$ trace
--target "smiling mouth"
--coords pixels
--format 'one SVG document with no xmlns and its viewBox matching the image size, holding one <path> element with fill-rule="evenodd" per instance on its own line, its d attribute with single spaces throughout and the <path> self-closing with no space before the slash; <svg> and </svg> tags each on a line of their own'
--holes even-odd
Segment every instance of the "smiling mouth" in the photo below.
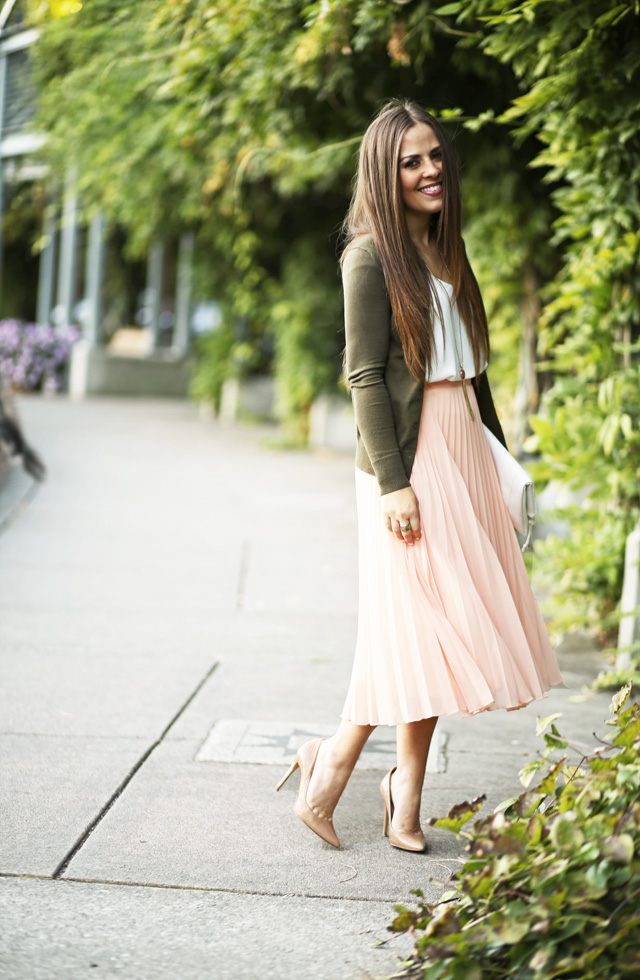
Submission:
<svg viewBox="0 0 640 980">
<path fill-rule="evenodd" d="M 442 191 L 442 183 L 432 185 L 423 187 L 418 189 L 421 194 L 428 196 L 435 196 L 439 195 Z"/>
</svg>

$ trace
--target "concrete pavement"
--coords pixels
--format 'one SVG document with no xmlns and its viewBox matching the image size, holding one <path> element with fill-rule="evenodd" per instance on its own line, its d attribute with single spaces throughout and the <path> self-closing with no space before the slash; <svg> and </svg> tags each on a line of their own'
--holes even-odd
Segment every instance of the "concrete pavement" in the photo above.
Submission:
<svg viewBox="0 0 640 980">
<path fill-rule="evenodd" d="M 462 855 L 455 837 L 429 830 L 429 852 L 419 856 L 392 849 L 381 836 L 382 806 L 377 783 L 393 762 L 393 730 L 376 730 L 336 812 L 335 825 L 343 846 L 337 851 L 323 844 L 292 816 L 297 775 L 276 795 L 274 787 L 302 740 L 334 730 L 346 691 L 355 639 L 357 590 L 355 506 L 352 455 L 278 451 L 263 445 L 269 430 L 202 421 L 193 405 L 180 401 L 99 398 L 84 402 L 24 395 L 18 403 L 25 430 L 48 466 L 49 477 L 0 533 L 0 723 L 2 833 L 0 837 L 0 977 L 12 980 L 84 980 L 87 976 L 133 980 L 254 980 L 349 980 L 392 973 L 409 942 L 386 933 L 394 902 L 409 901 L 412 887 L 435 895 Z M 541 748 L 534 732 L 537 717 L 562 710 L 559 727 L 584 749 L 594 744 L 593 731 L 604 732 L 610 697 L 582 692 L 599 667 L 599 656 L 581 644 L 560 655 L 567 687 L 522 711 L 442 720 L 430 760 L 422 826 L 454 803 L 486 791 L 490 808 L 520 790 L 516 771 Z"/>
</svg>

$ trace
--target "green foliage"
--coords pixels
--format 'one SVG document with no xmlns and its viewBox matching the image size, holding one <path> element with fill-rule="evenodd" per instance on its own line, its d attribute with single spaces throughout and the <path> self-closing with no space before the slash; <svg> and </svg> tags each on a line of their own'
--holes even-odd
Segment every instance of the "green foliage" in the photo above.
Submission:
<svg viewBox="0 0 640 980">
<path fill-rule="evenodd" d="M 603 691 L 618 690 L 621 685 L 629 685 L 634 689 L 640 689 L 640 671 L 632 663 L 629 667 L 623 668 L 616 668 L 600 671 L 592 686 L 595 691 Z M 640 644 L 635 644 L 631 652 L 638 653 Z"/>
<path fill-rule="evenodd" d="M 226 323 L 217 330 L 199 337 L 196 343 L 196 353 L 197 357 L 190 385 L 190 394 L 196 401 L 210 403 L 216 413 L 219 412 L 223 385 L 226 378 L 231 376 L 233 360 L 232 355 L 235 343 L 235 335 L 231 326 Z"/>
<path fill-rule="evenodd" d="M 527 0 L 477 0 L 468 4 L 448 5 L 460 23 L 477 17 L 485 24 L 481 50 L 513 69 L 521 92 L 499 119 L 521 141 L 535 139 L 539 142 L 532 166 L 542 169 L 556 211 L 551 242 L 562 262 L 539 294 L 544 304 L 538 324 L 539 368 L 546 374 L 547 388 L 540 414 L 530 419 L 534 435 L 525 448 L 542 454 L 542 464 L 534 469 L 542 484 L 551 477 L 588 492 L 583 504 L 566 512 L 571 532 L 571 544 L 552 537 L 541 547 L 548 579 L 555 579 L 548 606 L 559 629 L 587 625 L 606 634 L 619 599 L 625 534 L 634 526 L 640 511 L 640 265 L 640 115 L 639 4 L 592 0 L 556 4 Z"/>
<path fill-rule="evenodd" d="M 296 241 L 283 266 L 281 281 L 274 289 L 270 328 L 274 337 L 275 356 L 276 412 L 287 423 L 288 433 L 293 442 L 305 444 L 308 437 L 309 415 L 313 398 L 336 382 L 339 347 L 344 341 L 341 300 L 335 260 L 330 251 L 319 253 L 316 240 L 309 237 Z"/>
<path fill-rule="evenodd" d="M 498 404 L 502 407 L 502 421 L 510 448 L 515 441 L 514 420 L 511 410 L 519 378 L 522 342 L 527 321 L 535 335 L 535 323 L 539 314 L 538 289 L 547 276 L 554 258 L 548 243 L 549 229 L 553 214 L 550 202 L 540 195 L 535 183 L 528 179 L 526 158 L 518 160 L 508 146 L 492 140 L 483 141 L 463 182 L 463 198 L 468 216 L 465 226 L 465 240 L 471 263 L 480 286 L 491 332 L 492 355 L 490 375 Z M 531 404 L 524 406 L 529 412 L 537 408 L 537 392 L 533 392 Z M 500 180 L 495 179 L 496 172 L 501 174 Z"/>
<path fill-rule="evenodd" d="M 55 173 L 62 175 L 73 164 L 81 198 L 90 209 L 100 206 L 108 218 L 129 228 L 131 248 L 138 252 L 144 250 L 154 229 L 179 229 L 176 218 L 183 218 L 188 207 L 183 197 L 188 186 L 185 153 L 180 147 L 180 136 L 171 129 L 175 121 L 161 90 L 166 76 L 166 37 L 151 30 L 151 5 L 147 0 L 134 4 L 124 4 L 116 0 L 93 0 L 72 16 L 48 20 L 43 8 L 40 40 L 35 49 L 34 70 L 39 92 L 38 125 L 47 133 L 46 158 Z M 181 22 L 174 4 L 177 28 Z"/>
<path fill-rule="evenodd" d="M 375 109 L 391 94 L 417 97 L 455 125 L 460 153 L 470 161 L 468 183 L 490 179 L 496 206 L 509 224 L 509 204 L 518 182 L 496 181 L 490 158 L 498 147 L 502 169 L 514 158 L 508 136 L 497 130 L 491 146 L 484 146 L 478 127 L 509 107 L 510 72 L 470 47 L 456 55 L 457 34 L 434 10 L 439 4 L 423 0 L 408 7 L 383 0 L 312 2 L 305 0 L 240 0 L 231 4 L 216 0 L 140 0 L 134 5 L 117 0 L 94 0 L 72 16 L 48 21 L 45 6 L 38 4 L 41 39 L 35 50 L 40 127 L 49 136 L 43 152 L 53 171 L 62 174 L 73 161 L 87 211 L 100 207 L 109 219 L 128 229 L 130 254 L 143 254 L 152 238 L 195 227 L 199 249 L 210 256 L 210 295 L 248 324 L 253 344 L 270 331 L 276 336 L 275 370 L 281 408 L 291 426 L 303 434 L 309 394 L 339 374 L 339 344 L 326 343 L 309 355 L 301 335 L 316 336 L 318 320 L 316 302 L 284 294 L 284 283 L 300 277 L 290 272 L 300 238 L 314 239 L 317 253 L 328 254 L 325 243 L 346 212 L 358 141 Z M 500 333 L 502 304 L 510 307 L 504 318 L 515 341 L 501 344 L 511 361 L 518 330 L 512 297 L 497 287 L 491 304 Z M 312 290 L 334 295 L 327 305 L 334 308 L 341 294 L 335 266 L 323 260 Z M 527 152 L 515 169 L 525 184 Z M 478 99 L 478 78 L 490 79 L 482 100 Z M 496 244 L 494 270 L 503 269 Z M 512 261 L 507 274 L 515 282 L 518 274 Z M 458 72 L 450 71 L 451 59 L 457 60 Z M 205 344 L 199 357 L 210 357 Z"/>
<path fill-rule="evenodd" d="M 624 521 L 604 519 L 598 503 L 588 499 L 580 506 L 572 506 L 554 511 L 549 516 L 567 524 L 571 528 L 568 536 L 549 534 L 535 545 L 534 572 L 536 584 L 543 594 L 552 595 L 554 609 L 553 628 L 563 633 L 574 631 L 577 626 L 588 631 L 603 645 L 613 643 L 619 620 L 618 602 L 622 587 L 626 535 L 631 529 Z"/>
<path fill-rule="evenodd" d="M 417 937 L 415 949 L 402 976 L 425 980 L 480 980 L 511 977 L 521 980 L 596 980 L 631 980 L 640 971 L 640 952 L 636 941 L 640 920 L 640 710 L 637 704 L 625 708 L 628 687 L 612 700 L 613 737 L 575 767 L 564 760 L 548 763 L 549 754 L 567 744 L 555 728 L 556 715 L 543 720 L 538 727 L 547 744 L 542 758 L 521 772 L 526 788 L 535 773 L 543 773 L 538 785 L 509 802 L 503 812 L 477 820 L 470 830 L 458 829 L 469 856 L 451 880 L 451 889 L 434 905 L 421 901 L 416 910 L 396 905 L 398 914 L 390 930 L 398 932 L 413 931 Z M 436 827 L 449 828 L 451 817 L 432 821 Z"/>
</svg>

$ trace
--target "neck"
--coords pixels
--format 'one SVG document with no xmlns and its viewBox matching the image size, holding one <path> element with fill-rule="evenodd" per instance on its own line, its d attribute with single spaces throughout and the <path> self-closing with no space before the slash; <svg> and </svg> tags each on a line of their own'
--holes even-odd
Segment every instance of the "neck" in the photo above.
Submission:
<svg viewBox="0 0 640 980">
<path fill-rule="evenodd" d="M 418 247 L 429 247 L 430 241 L 430 217 L 415 214 L 410 212 L 405 214 L 408 229 L 411 237 Z"/>
</svg>

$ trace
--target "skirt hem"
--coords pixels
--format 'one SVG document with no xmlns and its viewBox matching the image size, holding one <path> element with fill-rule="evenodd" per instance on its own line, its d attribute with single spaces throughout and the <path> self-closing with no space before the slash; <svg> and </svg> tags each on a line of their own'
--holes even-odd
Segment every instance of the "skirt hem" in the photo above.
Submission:
<svg viewBox="0 0 640 980">
<path fill-rule="evenodd" d="M 564 682 L 560 680 L 555 682 L 542 694 L 532 696 L 528 699 L 514 704 L 497 705 L 494 699 L 476 708 L 467 710 L 459 707 L 446 709 L 430 715 L 420 714 L 419 716 L 392 720 L 374 720 L 370 718 L 363 721 L 356 721 L 343 711 L 339 718 L 358 726 L 376 726 L 394 727 L 401 724 L 409 724 L 435 717 L 452 717 L 458 715 L 462 717 L 471 717 L 491 711 L 515 711 L 526 707 L 536 701 L 546 700 L 552 687 L 564 686 Z"/>
</svg>

